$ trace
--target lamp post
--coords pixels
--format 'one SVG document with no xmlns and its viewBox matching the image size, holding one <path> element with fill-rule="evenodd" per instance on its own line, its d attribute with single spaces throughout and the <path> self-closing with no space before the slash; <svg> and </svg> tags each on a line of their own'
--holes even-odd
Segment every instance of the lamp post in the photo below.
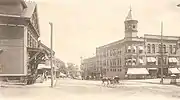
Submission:
<svg viewBox="0 0 180 100">
<path fill-rule="evenodd" d="M 50 42 L 51 46 L 51 51 L 50 58 L 51 72 L 51 85 L 52 89 L 54 85 L 54 80 L 53 71 L 54 73 L 53 64 L 53 60 L 52 62 L 53 58 L 52 59 L 53 55 L 53 23 L 51 22 L 49 22 L 51 29 L 51 41 L 50 39 L 51 43 Z"/>
<path fill-rule="evenodd" d="M 163 22 L 161 22 L 161 47 L 160 51 L 161 57 L 161 79 L 160 83 L 163 84 L 163 38 L 162 40 L 163 36 L 162 38 L 163 30 Z"/>
</svg>

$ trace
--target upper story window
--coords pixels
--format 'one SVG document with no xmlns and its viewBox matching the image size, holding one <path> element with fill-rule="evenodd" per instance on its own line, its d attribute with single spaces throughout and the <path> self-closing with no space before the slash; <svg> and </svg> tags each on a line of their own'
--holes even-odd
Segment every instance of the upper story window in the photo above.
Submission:
<svg viewBox="0 0 180 100">
<path fill-rule="evenodd" d="M 112 56 L 112 50 L 110 50 L 110 56 Z"/>
<path fill-rule="evenodd" d="M 172 54 L 173 53 L 172 46 L 173 45 L 169 45 L 169 53 Z"/>
<path fill-rule="evenodd" d="M 155 53 L 156 52 L 155 48 L 155 44 L 152 44 L 152 53 Z"/>
<path fill-rule="evenodd" d="M 176 52 L 176 45 L 174 45 L 173 48 L 173 54 L 177 53 Z"/>
<path fill-rule="evenodd" d="M 135 53 L 136 51 L 136 46 L 133 46 L 133 48 L 132 52 Z"/>
<path fill-rule="evenodd" d="M 158 45 L 159 53 L 161 53 L 161 44 Z"/>
<path fill-rule="evenodd" d="M 107 66 L 109 66 L 109 60 L 107 60 L 106 64 L 107 62 Z"/>
<path fill-rule="evenodd" d="M 133 28 L 136 28 L 136 25 L 133 25 Z"/>
<path fill-rule="evenodd" d="M 131 51 L 131 46 L 128 46 L 127 50 L 129 54 Z"/>
<path fill-rule="evenodd" d="M 149 43 L 147 46 L 147 53 L 151 53 L 151 45 Z"/>
<path fill-rule="evenodd" d="M 163 45 L 163 52 L 166 53 L 166 45 Z"/>
<path fill-rule="evenodd" d="M 119 59 L 117 59 L 117 65 L 121 65 L 119 63 Z"/>
</svg>

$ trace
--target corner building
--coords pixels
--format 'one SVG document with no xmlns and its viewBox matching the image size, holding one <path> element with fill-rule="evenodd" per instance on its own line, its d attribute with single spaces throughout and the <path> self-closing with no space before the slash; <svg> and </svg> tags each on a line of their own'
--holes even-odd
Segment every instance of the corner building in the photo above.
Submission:
<svg viewBox="0 0 180 100">
<path fill-rule="evenodd" d="M 159 35 L 144 34 L 144 37 L 139 37 L 137 36 L 138 30 L 138 20 L 134 20 L 132 17 L 131 10 L 131 8 L 124 22 L 125 26 L 125 35 L 124 39 L 115 42 L 102 46 L 96 48 L 96 69 L 99 69 L 99 76 L 105 76 L 109 77 L 118 76 L 123 79 L 126 78 L 155 78 L 160 77 L 161 67 L 161 36 Z M 180 75 L 179 74 L 180 72 L 179 67 L 180 63 L 179 59 L 180 37 L 176 36 L 164 36 L 162 37 L 163 43 L 163 48 L 162 46 L 163 56 L 163 68 L 164 76 L 168 77 L 172 74 Z"/>
</svg>

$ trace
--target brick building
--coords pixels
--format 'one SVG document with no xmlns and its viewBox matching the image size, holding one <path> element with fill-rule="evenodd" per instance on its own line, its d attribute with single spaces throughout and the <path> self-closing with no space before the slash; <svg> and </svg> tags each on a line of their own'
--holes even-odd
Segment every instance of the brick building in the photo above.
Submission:
<svg viewBox="0 0 180 100">
<path fill-rule="evenodd" d="M 119 40 L 115 42 L 102 46 L 96 48 L 96 68 L 99 72 L 101 77 L 102 76 L 107 76 L 109 77 L 118 76 L 122 78 L 128 77 L 129 78 L 138 78 L 151 77 L 149 78 L 158 77 L 160 74 L 161 62 L 161 57 L 160 53 L 161 49 L 161 36 L 159 35 L 144 34 L 144 37 L 138 37 L 138 20 L 134 20 L 132 17 L 131 12 L 131 8 L 124 22 L 125 26 L 125 35 L 124 39 Z M 180 37 L 178 36 L 163 36 L 162 38 L 163 42 L 162 46 L 163 56 L 163 67 L 164 75 L 167 76 L 171 74 L 176 74 L 178 75 L 180 73 L 179 68 L 180 63 L 179 62 L 179 56 L 176 51 L 179 51 L 180 45 Z"/>
</svg>

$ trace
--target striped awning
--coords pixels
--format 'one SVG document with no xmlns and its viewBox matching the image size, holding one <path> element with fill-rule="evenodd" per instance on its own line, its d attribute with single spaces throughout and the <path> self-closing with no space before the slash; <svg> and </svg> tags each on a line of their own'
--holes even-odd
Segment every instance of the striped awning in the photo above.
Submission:
<svg viewBox="0 0 180 100">
<path fill-rule="evenodd" d="M 157 70 L 159 68 L 146 68 L 149 70 Z"/>
<path fill-rule="evenodd" d="M 126 49 L 130 50 L 131 48 L 131 46 L 127 46 L 129 47 Z"/>
<path fill-rule="evenodd" d="M 143 46 L 139 46 L 139 50 L 144 50 Z"/>
<path fill-rule="evenodd" d="M 141 64 L 145 62 L 141 59 L 139 59 L 139 63 L 141 63 Z"/>
<path fill-rule="evenodd" d="M 128 68 L 127 74 L 130 75 L 144 75 L 149 74 L 149 73 L 146 68 Z"/>
<path fill-rule="evenodd" d="M 178 62 L 177 58 L 176 58 L 172 57 L 174 58 L 169 58 L 169 62 L 174 62 L 174 63 Z"/>
<path fill-rule="evenodd" d="M 156 59 L 153 57 L 147 57 L 147 62 L 156 62 Z"/>
<path fill-rule="evenodd" d="M 38 69 L 51 69 L 51 66 L 48 66 L 44 64 L 38 64 Z"/>
<path fill-rule="evenodd" d="M 175 74 L 180 74 L 180 70 L 177 68 L 169 68 L 170 73 Z"/>
</svg>

